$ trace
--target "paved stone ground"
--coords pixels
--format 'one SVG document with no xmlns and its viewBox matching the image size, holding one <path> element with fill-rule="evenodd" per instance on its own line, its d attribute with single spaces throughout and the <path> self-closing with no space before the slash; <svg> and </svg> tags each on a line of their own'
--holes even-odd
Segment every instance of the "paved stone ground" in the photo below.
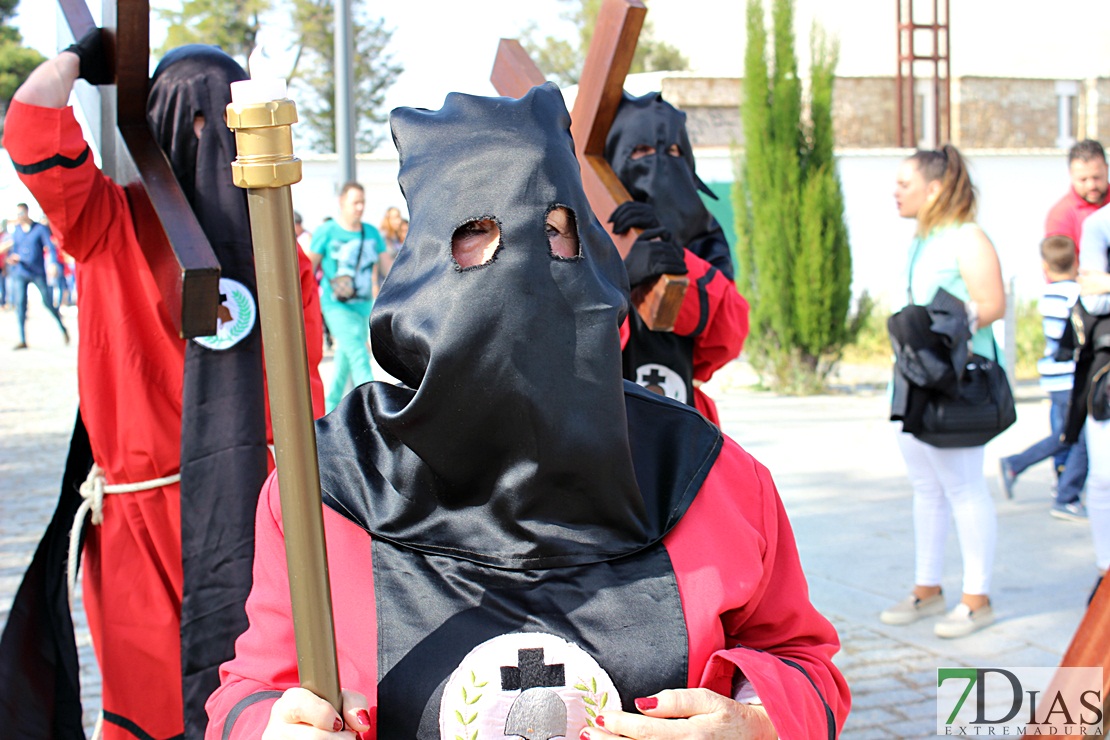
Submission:
<svg viewBox="0 0 1110 740">
<path fill-rule="evenodd" d="M 74 343 L 66 347 L 54 323 L 41 304 L 34 288 L 30 289 L 27 331 L 29 349 L 13 351 L 18 337 L 14 310 L 0 310 L 0 624 L 6 623 L 12 600 L 57 503 L 61 476 L 77 410 L 76 364 L 77 325 L 75 308 L 61 309 Z M 81 669 L 82 697 L 86 723 L 90 728 L 99 711 L 100 679 L 85 619 L 78 585 L 74 614 Z"/>
<path fill-rule="evenodd" d="M 1029 471 L 1018 484 L 1015 501 L 995 495 L 1000 527 L 993 596 L 999 620 L 995 626 L 963 640 L 943 641 L 934 637 L 928 622 L 899 628 L 879 624 L 876 613 L 908 591 L 912 578 L 912 532 L 909 488 L 890 422 L 886 422 L 885 371 L 847 367 L 837 381 L 847 392 L 809 398 L 784 398 L 752 389 L 755 378 L 743 363 L 733 363 L 708 386 L 719 403 L 724 429 L 771 469 L 791 518 L 816 605 L 838 626 L 844 647 L 836 660 L 851 684 L 855 704 L 842 737 L 853 739 L 929 737 L 935 734 L 935 684 L 937 666 L 1056 666 L 1079 621 L 1095 574 L 1089 528 L 1048 517 L 1050 473 L 1047 465 Z M 75 346 L 65 347 L 41 306 L 31 303 L 29 331 L 31 349 L 17 352 L 14 314 L 0 311 L 0 624 L 5 622 L 16 587 L 53 510 L 76 405 Z M 1019 450 L 1047 433 L 1048 407 L 1033 387 L 1020 386 L 1018 424 L 987 447 L 986 468 L 994 488 L 996 457 Z M 91 722 L 99 707 L 99 680 L 79 602 L 77 612 L 86 718 Z M 950 540 L 944 584 L 951 603 L 960 590 L 959 558 L 954 535 Z M 76 343 L 75 316 L 70 308 L 65 314 Z"/>
</svg>

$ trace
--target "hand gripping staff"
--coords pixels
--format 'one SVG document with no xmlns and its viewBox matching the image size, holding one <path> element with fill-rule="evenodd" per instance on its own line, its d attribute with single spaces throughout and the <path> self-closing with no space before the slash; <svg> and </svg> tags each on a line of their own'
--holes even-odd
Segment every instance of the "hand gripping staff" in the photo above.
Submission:
<svg viewBox="0 0 1110 740">
<path fill-rule="evenodd" d="M 275 447 L 275 457 L 281 480 L 280 490 L 300 684 L 342 711 L 330 590 L 327 567 L 316 442 L 310 398 L 308 366 L 290 185 L 301 180 L 301 161 L 293 156 L 291 125 L 298 120 L 295 103 L 287 97 L 282 79 L 233 82 L 231 103 L 227 109 L 227 126 L 235 132 L 237 159 L 231 164 L 234 184 L 247 190 Z"/>
</svg>

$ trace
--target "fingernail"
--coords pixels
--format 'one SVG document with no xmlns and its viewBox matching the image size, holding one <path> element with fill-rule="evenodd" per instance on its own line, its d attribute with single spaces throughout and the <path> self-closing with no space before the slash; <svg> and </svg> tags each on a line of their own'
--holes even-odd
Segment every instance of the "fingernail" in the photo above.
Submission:
<svg viewBox="0 0 1110 740">
<path fill-rule="evenodd" d="M 636 708 L 641 711 L 650 710 L 656 708 L 658 704 L 658 699 L 655 697 L 648 697 L 644 698 L 636 698 L 634 701 Z"/>
<path fill-rule="evenodd" d="M 605 722 L 603 716 L 598 716 L 596 717 L 595 722 L 598 726 L 604 728 L 605 726 Z"/>
<path fill-rule="evenodd" d="M 588 729 L 583 729 L 579 735 L 579 740 L 590 740 L 590 735 Z"/>
<path fill-rule="evenodd" d="M 368 711 L 364 709 L 361 709 L 356 712 L 356 718 L 360 724 L 370 727 L 371 721 L 370 716 Z"/>
<path fill-rule="evenodd" d="M 336 718 L 333 724 L 333 732 L 339 732 L 343 727 L 343 722 L 340 718 Z"/>
</svg>

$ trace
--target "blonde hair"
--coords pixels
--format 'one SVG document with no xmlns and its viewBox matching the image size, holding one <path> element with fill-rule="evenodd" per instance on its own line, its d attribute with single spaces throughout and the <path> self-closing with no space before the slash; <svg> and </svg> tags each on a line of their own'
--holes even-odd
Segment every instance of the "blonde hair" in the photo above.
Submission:
<svg viewBox="0 0 1110 740">
<path fill-rule="evenodd" d="M 977 202 L 977 192 L 971 180 L 965 161 L 954 146 L 946 144 L 939 150 L 919 150 L 909 158 L 915 165 L 927 184 L 939 182 L 941 186 L 935 198 L 925 203 L 919 211 L 917 217 L 918 224 L 917 235 L 924 236 L 938 228 L 975 221 Z"/>
<path fill-rule="evenodd" d="M 384 238 L 395 241 L 400 241 L 400 234 L 401 224 L 405 222 L 405 218 L 401 217 L 396 228 L 393 228 L 390 223 L 390 213 L 395 212 L 401 216 L 400 208 L 393 206 L 387 208 L 383 216 L 379 230 Z"/>
</svg>

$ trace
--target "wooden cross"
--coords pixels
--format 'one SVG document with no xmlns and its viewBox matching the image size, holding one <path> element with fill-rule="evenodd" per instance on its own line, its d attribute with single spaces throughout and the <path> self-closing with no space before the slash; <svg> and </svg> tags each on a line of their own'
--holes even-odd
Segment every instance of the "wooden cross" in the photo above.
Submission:
<svg viewBox="0 0 1110 740">
<path fill-rule="evenodd" d="M 173 173 L 171 165 L 150 132 L 146 119 L 149 78 L 149 0 L 102 0 L 104 37 L 109 63 L 114 67 L 116 84 L 91 88 L 78 85 L 78 95 L 100 149 L 103 170 L 125 189 L 133 214 L 136 236 L 178 332 L 184 339 L 215 334 L 220 267 L 211 247 Z M 84 0 L 57 0 L 72 34 L 78 39 L 97 26 Z M 90 114 L 99 107 L 99 117 Z"/>
<path fill-rule="evenodd" d="M 578 92 L 571 116 L 571 130 L 581 168 L 584 191 L 595 213 L 604 224 L 622 257 L 626 256 L 640 233 L 636 229 L 616 235 L 606 219 L 618 205 L 632 199 L 604 156 L 605 142 L 621 101 L 624 81 L 630 68 L 647 10 L 641 0 L 603 0 L 580 80 Z M 657 331 L 672 331 L 688 282 L 685 276 L 664 275 L 652 284 L 633 289 L 633 301 L 648 327 Z M 520 98 L 530 89 L 547 80 L 517 40 L 501 39 L 490 80 L 499 94 Z"/>
<path fill-rule="evenodd" d="M 1102 703 L 1104 730 L 1110 730 L 1110 648 L 1110 579 L 1104 577 L 1089 606 L 1061 662 L 1061 667 L 1103 667 Z M 1054 685 L 1065 685 L 1065 682 L 1058 673 Z"/>
</svg>

